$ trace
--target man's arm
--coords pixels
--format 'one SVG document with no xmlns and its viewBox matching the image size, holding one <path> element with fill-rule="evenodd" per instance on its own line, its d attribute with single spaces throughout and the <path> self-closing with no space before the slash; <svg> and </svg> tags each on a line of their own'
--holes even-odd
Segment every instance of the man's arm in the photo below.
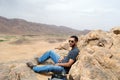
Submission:
<svg viewBox="0 0 120 80">
<path fill-rule="evenodd" d="M 66 63 L 60 63 L 54 64 L 58 66 L 68 67 L 73 66 L 71 65 L 75 62 L 73 61 L 75 60 L 71 59 Z"/>
</svg>

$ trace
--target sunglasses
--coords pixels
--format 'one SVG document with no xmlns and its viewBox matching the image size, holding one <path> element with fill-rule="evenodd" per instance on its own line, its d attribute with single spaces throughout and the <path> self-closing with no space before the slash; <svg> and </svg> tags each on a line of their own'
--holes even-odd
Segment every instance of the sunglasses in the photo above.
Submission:
<svg viewBox="0 0 120 80">
<path fill-rule="evenodd" d="M 73 40 L 69 40 L 69 43 L 74 43 L 74 41 Z"/>
</svg>

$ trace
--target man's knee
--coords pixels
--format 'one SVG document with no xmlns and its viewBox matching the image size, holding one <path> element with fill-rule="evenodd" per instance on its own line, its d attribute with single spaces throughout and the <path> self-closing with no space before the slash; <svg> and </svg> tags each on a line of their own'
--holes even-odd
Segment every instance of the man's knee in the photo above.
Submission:
<svg viewBox="0 0 120 80">
<path fill-rule="evenodd" d="M 49 50 L 49 53 L 55 53 L 54 50 Z"/>
<path fill-rule="evenodd" d="M 49 50 L 48 52 L 50 56 L 55 54 L 54 50 Z"/>
</svg>

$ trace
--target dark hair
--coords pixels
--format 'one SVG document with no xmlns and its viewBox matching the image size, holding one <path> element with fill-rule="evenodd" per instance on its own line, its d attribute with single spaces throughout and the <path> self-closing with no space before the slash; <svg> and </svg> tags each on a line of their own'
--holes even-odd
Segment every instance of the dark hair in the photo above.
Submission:
<svg viewBox="0 0 120 80">
<path fill-rule="evenodd" d="M 70 38 L 74 38 L 77 43 L 78 41 L 78 37 L 74 35 L 72 36 L 70 36 Z"/>
</svg>

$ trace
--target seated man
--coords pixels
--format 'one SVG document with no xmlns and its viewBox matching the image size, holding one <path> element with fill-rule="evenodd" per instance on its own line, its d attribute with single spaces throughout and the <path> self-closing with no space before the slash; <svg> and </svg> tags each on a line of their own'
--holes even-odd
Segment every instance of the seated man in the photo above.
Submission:
<svg viewBox="0 0 120 80">
<path fill-rule="evenodd" d="M 34 65 L 30 62 L 27 63 L 27 66 L 31 68 L 32 69 L 34 69 L 32 70 L 39 73 L 46 72 L 50 72 L 62 74 L 60 73 L 66 73 L 64 74 L 68 73 L 68 72 L 72 65 L 76 60 L 76 58 L 79 53 L 79 49 L 77 47 L 78 37 L 76 36 L 70 36 L 69 40 L 69 44 L 71 48 L 71 49 L 68 54 L 67 56 L 62 59 L 61 60 L 60 56 L 53 51 L 51 50 L 45 53 L 39 58 L 37 59 L 38 63 L 42 63 L 48 59 L 51 58 L 55 64 L 56 65 L 52 65 L 38 66 Z"/>
</svg>

